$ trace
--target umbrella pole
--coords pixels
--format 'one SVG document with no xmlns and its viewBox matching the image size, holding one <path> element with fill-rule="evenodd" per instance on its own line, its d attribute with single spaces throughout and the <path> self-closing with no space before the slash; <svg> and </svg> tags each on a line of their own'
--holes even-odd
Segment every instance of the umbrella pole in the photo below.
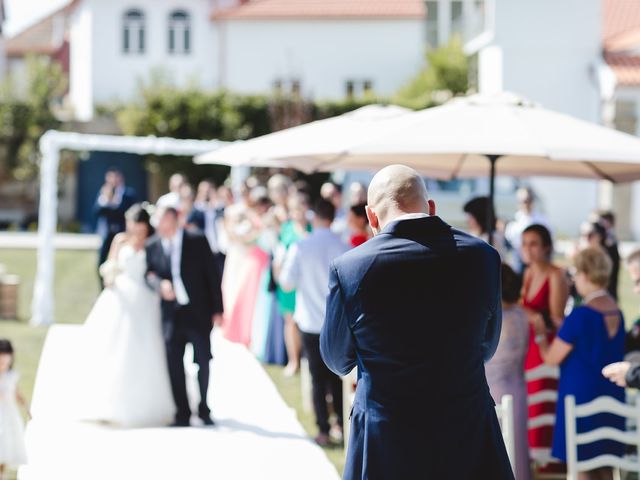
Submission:
<svg viewBox="0 0 640 480">
<path fill-rule="evenodd" d="M 493 245 L 494 236 L 496 220 L 495 213 L 495 187 L 496 165 L 499 155 L 487 155 L 487 157 L 490 162 L 489 194 L 487 218 L 488 226 L 487 224 L 488 240 L 489 244 Z"/>
</svg>

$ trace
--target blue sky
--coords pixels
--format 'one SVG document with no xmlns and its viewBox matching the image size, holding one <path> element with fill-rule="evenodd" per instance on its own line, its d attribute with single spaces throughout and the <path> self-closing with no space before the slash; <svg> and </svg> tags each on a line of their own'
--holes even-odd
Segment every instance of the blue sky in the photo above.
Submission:
<svg viewBox="0 0 640 480">
<path fill-rule="evenodd" d="M 8 18 L 4 26 L 6 36 L 12 36 L 31 24 L 40 19 L 69 2 L 69 0 L 5 0 L 6 13 Z"/>
</svg>

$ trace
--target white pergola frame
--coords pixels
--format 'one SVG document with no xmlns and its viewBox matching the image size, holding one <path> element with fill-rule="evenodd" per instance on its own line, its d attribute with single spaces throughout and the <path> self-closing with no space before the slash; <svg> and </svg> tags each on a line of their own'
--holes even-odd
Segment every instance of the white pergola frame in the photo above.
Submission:
<svg viewBox="0 0 640 480">
<path fill-rule="evenodd" d="M 142 137 L 84 134 L 51 130 L 46 132 L 41 138 L 39 144 L 42 157 L 40 167 L 40 192 L 38 222 L 38 242 L 37 269 L 33 292 L 31 324 L 35 326 L 54 324 L 54 298 L 53 291 L 55 267 L 55 254 L 54 237 L 56 233 L 58 201 L 58 173 L 61 150 L 117 152 L 126 153 L 183 156 L 193 156 L 216 150 L 227 143 L 216 140 L 192 140 L 161 137 Z"/>
</svg>

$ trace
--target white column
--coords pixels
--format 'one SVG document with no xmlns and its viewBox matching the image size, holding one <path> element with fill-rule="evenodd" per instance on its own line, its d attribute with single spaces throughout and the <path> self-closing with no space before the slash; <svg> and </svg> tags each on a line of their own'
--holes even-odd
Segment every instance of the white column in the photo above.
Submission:
<svg viewBox="0 0 640 480">
<path fill-rule="evenodd" d="M 40 168 L 40 191 L 38 225 L 38 244 L 37 267 L 32 304 L 32 313 L 31 324 L 36 326 L 53 324 L 54 318 L 54 297 L 53 293 L 55 258 L 54 238 L 57 225 L 57 180 L 60 152 L 55 136 L 57 132 L 49 131 L 43 135 L 40 141 L 40 149 L 42 156 Z"/>
<path fill-rule="evenodd" d="M 448 43 L 450 39 L 451 35 L 451 5 L 450 0 L 439 0 L 438 9 L 438 46 L 442 46 Z"/>
<path fill-rule="evenodd" d="M 492 45 L 482 49 L 478 55 L 478 77 L 479 92 L 487 95 L 498 93 L 503 90 L 503 55 L 502 48 L 496 45 Z"/>
</svg>

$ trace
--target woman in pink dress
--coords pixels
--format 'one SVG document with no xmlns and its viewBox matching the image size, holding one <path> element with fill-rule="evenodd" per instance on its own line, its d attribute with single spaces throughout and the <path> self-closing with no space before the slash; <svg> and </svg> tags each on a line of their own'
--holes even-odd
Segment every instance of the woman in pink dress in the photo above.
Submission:
<svg viewBox="0 0 640 480">
<path fill-rule="evenodd" d="M 255 308 L 260 288 L 260 282 L 263 272 L 268 267 L 269 255 L 256 244 L 263 227 L 261 217 L 268 211 L 270 204 L 259 199 L 252 192 L 248 192 L 244 201 L 228 207 L 225 212 L 225 228 L 229 242 L 228 250 L 222 283 L 223 299 L 225 310 L 224 322 L 222 328 L 224 336 L 229 340 L 249 346 L 251 341 Z"/>
<path fill-rule="evenodd" d="M 529 343 L 529 324 L 525 312 L 518 304 L 520 297 L 521 281 L 515 272 L 504 263 L 502 269 L 502 307 L 503 311 L 501 335 L 497 350 L 492 359 L 485 366 L 486 375 L 491 394 L 497 405 L 505 394 L 513 397 L 515 432 L 515 448 L 516 452 L 515 479 L 520 480 L 529 480 L 530 475 L 528 436 L 527 421 L 528 423 L 527 394 L 524 372 L 524 365 Z"/>
</svg>

